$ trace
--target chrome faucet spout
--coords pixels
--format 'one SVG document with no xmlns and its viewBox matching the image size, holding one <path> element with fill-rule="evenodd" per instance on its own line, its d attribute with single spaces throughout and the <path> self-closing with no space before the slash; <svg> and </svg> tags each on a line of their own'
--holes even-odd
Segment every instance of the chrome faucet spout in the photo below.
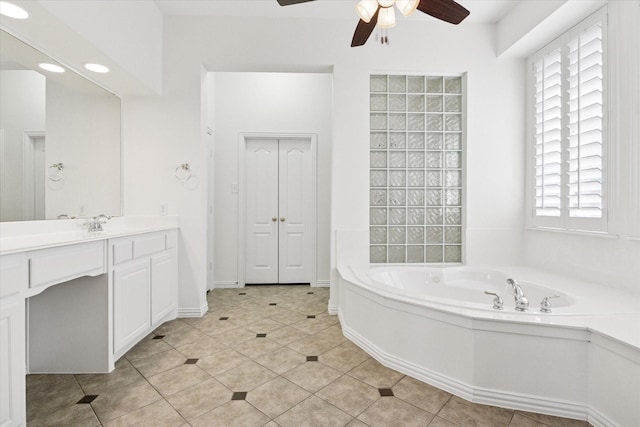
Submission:
<svg viewBox="0 0 640 427">
<path fill-rule="evenodd" d="M 507 284 L 511 285 L 514 293 L 515 310 L 519 311 L 526 311 L 529 305 L 529 301 L 525 296 L 524 292 L 518 282 L 511 278 L 506 279 Z"/>
</svg>

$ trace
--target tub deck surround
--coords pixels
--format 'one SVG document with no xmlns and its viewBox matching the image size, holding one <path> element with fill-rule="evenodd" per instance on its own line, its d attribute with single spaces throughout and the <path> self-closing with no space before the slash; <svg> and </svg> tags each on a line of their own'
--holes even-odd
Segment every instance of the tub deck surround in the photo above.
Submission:
<svg viewBox="0 0 640 427">
<path fill-rule="evenodd" d="M 84 227 L 85 219 L 0 224 L 0 356 L 4 362 L 1 367 L 2 389 L 0 418 L 9 425 L 23 425 L 25 418 L 25 390 L 24 381 L 25 365 L 29 373 L 106 373 L 112 371 L 117 360 L 144 337 L 167 320 L 176 319 L 178 311 L 178 217 L 122 217 L 109 220 L 102 231 L 89 233 Z"/>
<path fill-rule="evenodd" d="M 439 294 L 431 297 L 420 296 L 398 290 L 403 286 L 385 286 L 379 275 L 399 266 L 343 266 L 339 267 L 339 315 L 345 335 L 387 366 L 448 391 L 473 402 L 585 420 L 596 426 L 640 425 L 640 408 L 636 400 L 640 393 L 640 306 L 637 295 L 524 267 L 501 269 L 519 281 L 524 291 L 535 285 L 559 291 L 569 304 L 550 313 L 539 313 L 539 301 L 530 299 L 530 312 L 515 312 L 512 293 L 500 293 L 505 302 L 503 311 L 492 310 L 492 296 L 486 295 L 486 305 L 475 302 L 456 302 Z M 465 271 L 502 271 L 495 268 L 445 267 L 458 274 Z M 605 390 L 622 390 L 613 398 Z M 403 266 L 408 270 L 425 267 Z"/>
</svg>

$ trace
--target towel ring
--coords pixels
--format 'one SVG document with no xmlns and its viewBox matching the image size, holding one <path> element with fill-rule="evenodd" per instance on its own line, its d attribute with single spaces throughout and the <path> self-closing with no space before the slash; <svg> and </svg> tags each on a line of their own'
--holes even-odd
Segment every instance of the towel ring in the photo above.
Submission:
<svg viewBox="0 0 640 427">
<path fill-rule="evenodd" d="M 175 177 L 180 181 L 184 183 L 190 180 L 192 176 L 191 171 L 190 165 L 188 163 L 184 163 L 180 165 L 175 169 Z"/>
<path fill-rule="evenodd" d="M 49 180 L 56 182 L 60 182 L 63 178 L 64 172 L 64 167 L 63 163 L 56 163 L 49 166 L 47 175 L 48 175 Z"/>
</svg>

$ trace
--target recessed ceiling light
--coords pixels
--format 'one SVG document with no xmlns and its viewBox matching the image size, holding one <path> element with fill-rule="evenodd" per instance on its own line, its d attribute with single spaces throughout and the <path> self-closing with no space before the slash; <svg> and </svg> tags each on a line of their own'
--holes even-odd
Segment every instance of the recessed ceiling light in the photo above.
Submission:
<svg viewBox="0 0 640 427">
<path fill-rule="evenodd" d="M 108 73 L 110 69 L 103 65 L 94 63 L 87 63 L 86 65 L 85 63 L 85 68 L 90 71 L 98 73 Z"/>
<path fill-rule="evenodd" d="M 13 4 L 4 1 L 0 1 L 0 15 L 2 15 L 16 19 L 25 19 L 29 17 L 28 12 L 22 8 Z"/>
<path fill-rule="evenodd" d="M 52 72 L 57 73 L 61 73 L 65 72 L 65 69 L 61 66 L 49 63 L 40 63 L 39 66 L 42 69 Z"/>
</svg>

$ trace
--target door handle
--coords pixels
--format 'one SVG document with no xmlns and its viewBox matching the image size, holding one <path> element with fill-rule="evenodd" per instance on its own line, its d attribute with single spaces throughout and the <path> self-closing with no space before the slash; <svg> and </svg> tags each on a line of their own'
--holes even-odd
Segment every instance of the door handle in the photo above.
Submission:
<svg viewBox="0 0 640 427">
<path fill-rule="evenodd" d="M 272 221 L 275 222 L 277 221 L 277 217 L 272 217 Z"/>
<path fill-rule="evenodd" d="M 285 221 L 285 217 L 280 217 L 280 221 L 283 222 Z"/>
</svg>

